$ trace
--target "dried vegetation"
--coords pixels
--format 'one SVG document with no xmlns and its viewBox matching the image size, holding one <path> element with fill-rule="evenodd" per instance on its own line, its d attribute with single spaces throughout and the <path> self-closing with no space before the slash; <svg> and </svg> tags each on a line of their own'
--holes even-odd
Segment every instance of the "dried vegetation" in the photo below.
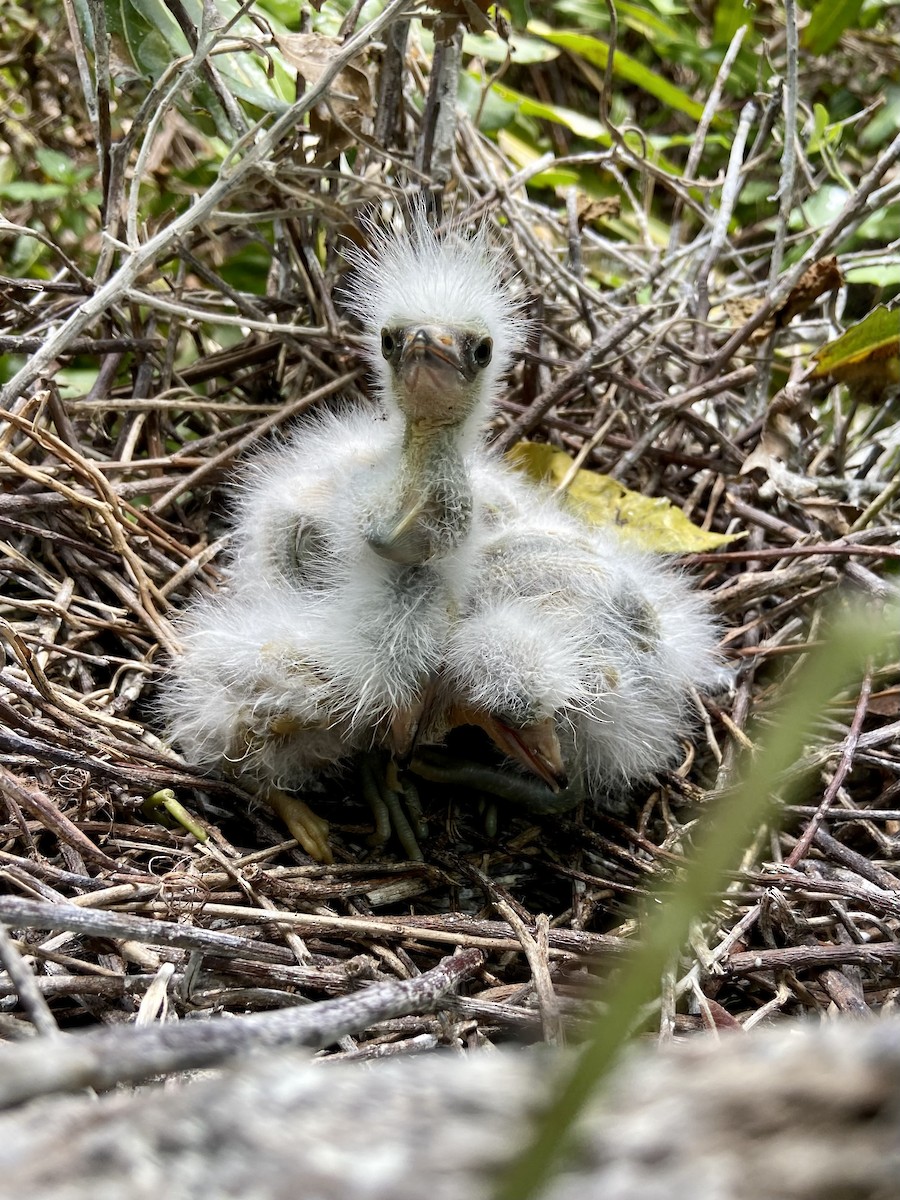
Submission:
<svg viewBox="0 0 900 1200">
<path fill-rule="evenodd" d="M 0 628 L 7 656 L 0 680 L 1 901 L 3 1034 L 158 1016 L 265 1010 L 355 995 L 364 981 L 415 980 L 455 946 L 483 952 L 466 960 L 463 994 L 448 1015 L 371 1016 L 329 1054 L 362 1057 L 515 1037 L 556 1039 L 579 1028 L 592 988 L 636 935 L 633 903 L 684 858 L 695 818 L 731 780 L 737 758 L 822 630 L 823 602 L 852 592 L 882 603 L 898 560 L 897 431 L 889 394 L 870 379 L 857 391 L 809 372 L 811 352 L 834 336 L 842 247 L 868 214 L 900 193 L 900 141 L 848 166 L 852 187 L 842 212 L 799 242 L 787 219 L 822 181 L 806 162 L 782 153 L 781 92 L 737 105 L 725 178 L 704 176 L 704 139 L 723 100 L 714 90 L 679 176 L 651 162 L 603 114 L 609 146 L 587 152 L 558 125 L 555 163 L 614 182 L 620 208 L 581 202 L 576 189 L 538 187 L 548 159 L 517 167 L 463 108 L 454 123 L 438 96 L 456 91 L 454 42 L 431 58 L 396 3 L 321 54 L 324 71 L 295 45 L 309 90 L 288 110 L 260 121 L 231 89 L 211 49 L 257 54 L 269 36 L 259 16 L 253 44 L 223 29 L 202 34 L 196 56 L 153 85 L 123 83 L 74 24 L 60 37 L 24 20 L 7 35 L 7 78 L 23 89 L 3 136 L 22 181 L 34 180 L 34 139 L 73 165 L 65 195 L 6 196 L 0 239 L 19 265 L 2 280 L 0 347 L 10 355 L 0 423 Z M 229 485 L 239 459 L 315 407 L 367 392 L 354 332 L 334 298 L 343 263 L 336 249 L 359 213 L 430 181 L 445 192 L 459 220 L 488 220 L 513 261 L 539 328 L 492 429 L 503 448 L 526 436 L 551 442 L 636 490 L 668 498 L 705 529 L 746 534 L 727 549 L 687 560 L 724 620 L 724 649 L 739 673 L 733 698 L 702 701 L 703 722 L 681 768 L 638 797 L 632 819 L 621 822 L 592 809 L 536 820 L 507 806 L 492 836 L 472 800 L 438 787 L 423 796 L 431 830 L 425 865 L 369 848 L 370 816 L 351 782 L 318 805 L 332 823 L 336 865 L 316 866 L 232 782 L 201 775 L 168 746 L 152 715 L 153 688 L 178 644 L 171 617 L 192 593 L 217 587 Z M 698 933 L 659 994 L 661 1034 L 709 1026 L 746 1028 L 777 1015 L 892 1006 L 900 977 L 900 679 L 896 668 L 873 673 L 824 713 L 780 832 L 763 829 L 712 919 Z M 736 232 L 732 217 L 741 189 L 757 180 L 789 192 L 778 217 Z M 150 799 L 170 787 L 191 814 L 192 828 L 162 818 Z M 561 58 L 550 77 L 563 96 L 583 99 L 584 80 Z M 185 113 L 196 73 L 210 108 L 194 126 Z M 215 177 L 200 167 L 216 137 L 231 149 Z M 799 85 L 775 40 L 789 98 Z M 71 200 L 95 186 L 104 212 Z M 88 108 L 77 79 L 97 67 Z M 528 91 L 530 67 L 514 64 L 511 77 Z M 172 208 L 154 208 L 166 176 Z M 249 263 L 265 286 L 244 286 Z M 34 271 L 21 263 L 39 238 Z M 662 237 L 650 204 L 670 222 Z"/>
</svg>

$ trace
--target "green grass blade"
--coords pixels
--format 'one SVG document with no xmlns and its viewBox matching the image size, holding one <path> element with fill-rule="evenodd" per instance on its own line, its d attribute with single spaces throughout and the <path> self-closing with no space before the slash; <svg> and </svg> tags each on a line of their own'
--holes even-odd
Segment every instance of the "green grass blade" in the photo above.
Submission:
<svg viewBox="0 0 900 1200">
<path fill-rule="evenodd" d="M 672 889 L 651 899 L 642 942 L 624 965 L 610 993 L 607 1012 L 596 1022 L 595 1032 L 579 1054 L 573 1069 L 547 1110 L 537 1119 L 533 1140 L 503 1174 L 494 1193 L 495 1200 L 525 1200 L 538 1195 L 570 1145 L 573 1124 L 593 1092 L 609 1072 L 626 1045 L 640 1009 L 658 993 L 660 975 L 687 937 L 692 923 L 705 913 L 757 828 L 768 817 L 781 776 L 800 754 L 806 737 L 823 703 L 862 670 L 867 659 L 880 653 L 900 625 L 900 615 L 895 608 L 888 619 L 874 619 L 855 610 L 837 621 L 826 646 L 811 655 L 779 717 L 774 721 L 741 784 L 722 800 L 698 834 L 692 860 Z"/>
</svg>

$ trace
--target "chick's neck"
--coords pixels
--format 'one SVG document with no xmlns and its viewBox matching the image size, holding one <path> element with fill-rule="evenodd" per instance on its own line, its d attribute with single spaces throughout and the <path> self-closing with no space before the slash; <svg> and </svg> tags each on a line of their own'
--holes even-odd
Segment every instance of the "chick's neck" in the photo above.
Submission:
<svg viewBox="0 0 900 1200">
<path fill-rule="evenodd" d="M 394 486 L 383 518 L 376 513 L 366 538 L 380 556 L 395 562 L 410 564 L 427 562 L 453 550 L 467 533 L 471 523 L 472 507 L 472 489 L 465 458 L 470 442 L 469 421 L 449 424 L 420 419 L 407 421 Z"/>
</svg>

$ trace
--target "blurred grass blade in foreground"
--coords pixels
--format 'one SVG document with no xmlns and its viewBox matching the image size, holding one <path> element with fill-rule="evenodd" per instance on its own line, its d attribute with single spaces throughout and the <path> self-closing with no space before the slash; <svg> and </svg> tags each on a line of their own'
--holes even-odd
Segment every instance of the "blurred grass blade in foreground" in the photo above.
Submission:
<svg viewBox="0 0 900 1200">
<path fill-rule="evenodd" d="M 759 825 L 768 819 L 775 805 L 774 795 L 784 785 L 781 776 L 797 760 L 826 700 L 864 672 L 867 660 L 881 658 L 896 641 L 900 623 L 900 607 L 895 605 L 878 615 L 854 605 L 836 617 L 825 644 L 812 652 L 795 685 L 760 740 L 758 749 L 746 762 L 741 783 L 722 796 L 713 813 L 700 825 L 691 861 L 672 887 L 652 897 L 646 907 L 643 937 L 638 948 L 623 965 L 608 995 L 607 1007 L 548 1109 L 537 1118 L 532 1140 L 498 1180 L 494 1200 L 525 1200 L 538 1195 L 572 1146 L 574 1124 L 585 1105 L 610 1072 L 635 1030 L 642 1008 L 658 994 L 660 976 L 688 935 L 693 922 L 704 916 Z"/>
</svg>

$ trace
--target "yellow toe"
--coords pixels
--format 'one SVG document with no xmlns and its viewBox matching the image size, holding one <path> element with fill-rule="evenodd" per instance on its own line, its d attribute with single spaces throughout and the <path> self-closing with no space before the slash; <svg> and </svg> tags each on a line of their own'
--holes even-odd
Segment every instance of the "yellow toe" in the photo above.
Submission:
<svg viewBox="0 0 900 1200">
<path fill-rule="evenodd" d="M 329 827 L 327 822 L 316 814 L 305 802 L 296 797 L 290 796 L 278 789 L 272 788 L 264 794 L 264 799 L 285 824 L 291 834 L 311 857 L 322 863 L 329 864 L 334 862 L 328 835 Z"/>
</svg>

